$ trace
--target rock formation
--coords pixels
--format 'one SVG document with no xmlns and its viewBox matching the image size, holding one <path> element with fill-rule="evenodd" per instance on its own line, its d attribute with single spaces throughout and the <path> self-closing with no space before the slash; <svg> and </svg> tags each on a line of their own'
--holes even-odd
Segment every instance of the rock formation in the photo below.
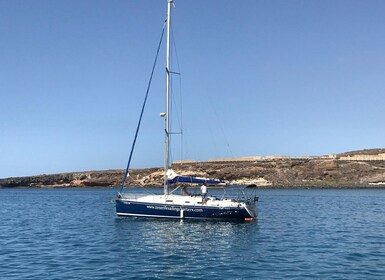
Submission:
<svg viewBox="0 0 385 280">
<path fill-rule="evenodd" d="M 260 187 L 311 188 L 331 187 L 342 188 L 371 187 L 378 187 L 385 188 L 385 161 L 377 156 L 385 153 L 385 149 L 371 149 L 329 156 L 296 158 L 282 157 L 273 157 L 257 160 L 234 160 L 203 162 L 191 162 L 176 164 L 172 166 L 175 172 L 186 175 L 221 179 L 231 184 L 255 184 Z M 124 170 L 107 170 L 105 171 L 95 171 L 79 172 L 0 179 L 0 187 L 117 187 L 121 182 Z M 163 182 L 163 168 L 148 168 L 146 169 L 131 169 L 126 185 L 133 187 L 143 186 L 160 187 Z"/>
</svg>

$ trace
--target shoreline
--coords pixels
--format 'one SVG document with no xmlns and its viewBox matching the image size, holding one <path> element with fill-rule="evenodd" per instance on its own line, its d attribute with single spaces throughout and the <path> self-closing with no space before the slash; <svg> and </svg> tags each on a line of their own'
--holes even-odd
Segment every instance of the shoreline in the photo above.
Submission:
<svg viewBox="0 0 385 280">
<path fill-rule="evenodd" d="M 303 185 L 281 186 L 283 185 L 275 186 L 256 186 L 256 190 L 272 190 L 276 189 L 293 190 L 385 190 L 385 184 L 380 184 L 376 185 L 370 184 L 352 184 L 330 185 L 326 185 L 319 184 L 315 185 Z M 0 189 L 109 189 L 113 190 L 114 189 L 119 190 L 122 186 L 108 186 L 98 185 L 90 186 L 68 185 L 36 185 L 32 186 L 0 186 Z M 159 185 L 160 186 L 126 186 L 125 189 L 137 189 L 141 188 L 152 189 L 163 189 L 163 186 Z M 209 186 L 208 189 L 222 189 L 225 187 L 215 186 Z M 189 189 L 194 189 L 199 190 L 199 186 L 189 186 Z"/>
<path fill-rule="evenodd" d="M 385 156 L 385 149 L 372 149 L 345 153 L 328 157 L 323 156 L 317 157 L 295 158 L 279 157 L 259 160 L 254 158 L 239 158 L 232 161 L 228 159 L 203 162 L 193 162 L 175 163 L 171 166 L 175 173 L 187 176 L 218 179 L 230 185 L 249 185 L 253 184 L 260 188 L 275 189 L 279 188 L 290 189 L 385 189 L 385 160 L 372 160 L 380 157 Z M 33 176 L 15 177 L 0 179 L 0 188 L 37 188 L 92 187 L 115 188 L 120 185 L 125 172 L 121 169 L 111 170 L 72 172 L 53 174 L 46 174 Z M 145 186 L 150 188 L 163 186 L 164 170 L 159 167 L 152 168 L 130 169 L 129 176 L 126 181 L 126 187 L 141 187 Z"/>
</svg>

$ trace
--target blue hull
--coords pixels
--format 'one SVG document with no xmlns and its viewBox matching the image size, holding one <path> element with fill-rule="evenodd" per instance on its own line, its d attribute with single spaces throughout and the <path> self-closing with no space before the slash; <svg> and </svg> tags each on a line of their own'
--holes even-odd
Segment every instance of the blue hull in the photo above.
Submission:
<svg viewBox="0 0 385 280">
<path fill-rule="evenodd" d="M 118 216 L 150 217 L 163 218 L 197 219 L 233 220 L 243 220 L 253 218 L 245 208 L 231 207 L 224 207 L 224 208 L 205 206 L 188 206 L 164 204 L 153 203 L 129 202 L 120 200 L 116 200 L 116 212 Z"/>
</svg>

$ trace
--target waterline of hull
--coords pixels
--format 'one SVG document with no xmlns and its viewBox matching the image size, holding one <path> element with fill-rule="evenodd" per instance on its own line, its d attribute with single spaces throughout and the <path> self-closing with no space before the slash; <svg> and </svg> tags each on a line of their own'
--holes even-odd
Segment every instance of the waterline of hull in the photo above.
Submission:
<svg viewBox="0 0 385 280">
<path fill-rule="evenodd" d="M 118 216 L 144 217 L 161 218 L 197 219 L 233 220 L 242 220 L 256 217 L 255 215 L 251 215 L 252 211 L 251 211 L 245 207 L 216 207 L 201 205 L 203 206 L 191 206 L 170 204 L 141 202 L 121 200 L 116 200 L 116 212 Z"/>
</svg>

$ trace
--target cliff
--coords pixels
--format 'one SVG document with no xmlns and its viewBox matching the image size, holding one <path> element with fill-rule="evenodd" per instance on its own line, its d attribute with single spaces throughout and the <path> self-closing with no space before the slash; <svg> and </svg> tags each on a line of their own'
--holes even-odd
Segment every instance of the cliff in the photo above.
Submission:
<svg viewBox="0 0 385 280">
<path fill-rule="evenodd" d="M 269 157 L 258 160 L 231 160 L 204 162 L 191 162 L 180 164 L 175 164 L 172 167 L 176 173 L 187 175 L 220 179 L 232 184 L 255 184 L 260 187 L 314 188 L 327 187 L 345 188 L 366 187 L 374 187 L 385 188 L 385 149 L 372 149 L 325 156 L 300 158 L 278 157 Z M 107 170 L 105 171 L 92 171 L 67 173 L 0 179 L 0 187 L 103 187 L 113 187 L 121 184 L 124 170 Z M 163 182 L 163 168 L 148 168 L 146 169 L 131 169 L 126 185 L 134 187 L 141 186 L 161 186 Z"/>
</svg>

